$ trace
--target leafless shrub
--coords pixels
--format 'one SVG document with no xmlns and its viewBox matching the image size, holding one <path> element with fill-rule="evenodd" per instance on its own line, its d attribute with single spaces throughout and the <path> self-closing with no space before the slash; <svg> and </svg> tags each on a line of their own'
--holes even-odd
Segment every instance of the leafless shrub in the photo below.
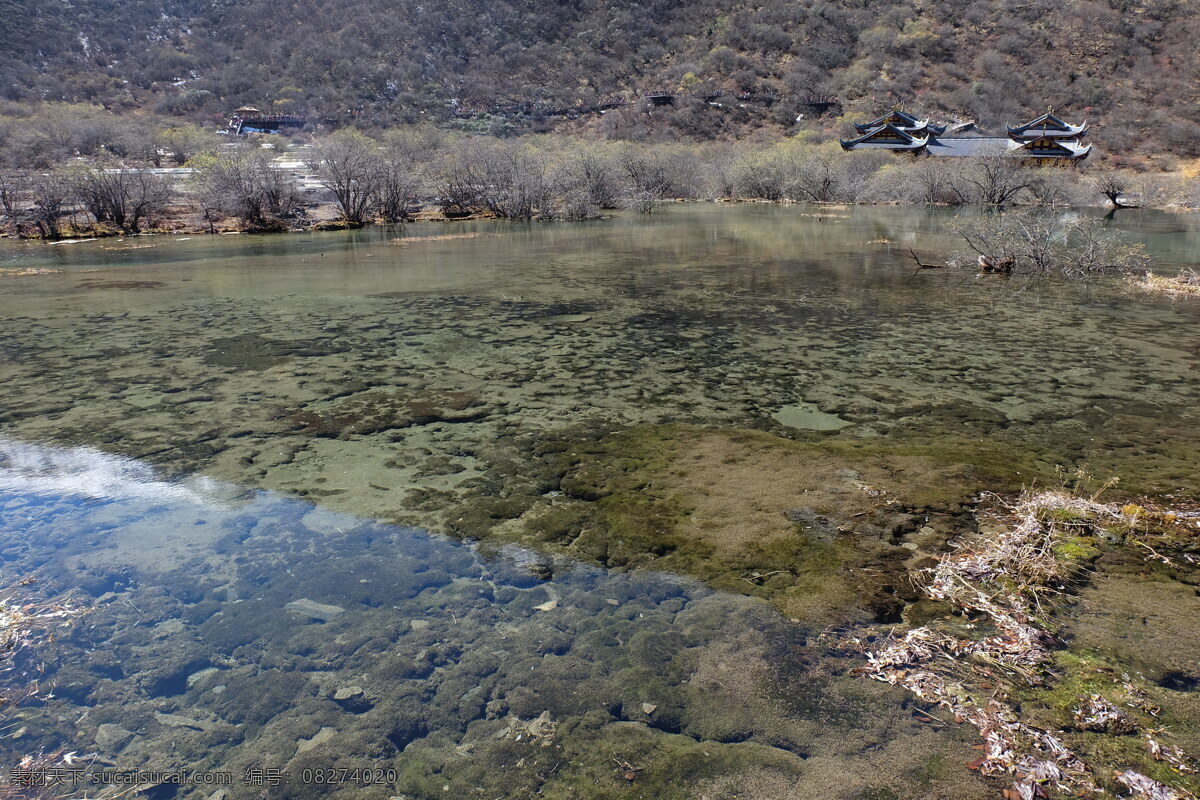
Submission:
<svg viewBox="0 0 1200 800">
<path fill-rule="evenodd" d="M 417 176 L 412 164 L 403 154 L 393 152 L 380 154 L 378 166 L 378 203 L 380 216 L 385 222 L 394 223 L 409 219 L 410 210 L 418 201 Z"/>
<path fill-rule="evenodd" d="M 1011 203 L 1030 187 L 1033 175 L 1029 169 L 1022 166 L 1017 159 L 1002 155 L 975 158 L 962 175 L 962 180 L 968 190 L 970 201 L 984 205 L 1003 206 Z"/>
<path fill-rule="evenodd" d="M 559 169 L 556 183 L 565 200 L 565 205 L 578 208 L 613 209 L 620 207 L 622 187 L 618 164 L 605 154 L 584 151 L 567 157 Z"/>
<path fill-rule="evenodd" d="M 1003 271 L 1040 275 L 1057 273 L 1069 278 L 1081 278 L 1100 273 L 1128 273 L 1145 266 L 1148 258 L 1142 245 L 1128 242 L 1121 233 L 1105 228 L 1101 219 L 1074 214 L 1023 211 L 980 215 L 958 224 L 954 228 L 967 245 L 968 253 L 953 260 L 960 264 L 1011 265 Z"/>
<path fill-rule="evenodd" d="M 138 233 L 143 221 L 162 211 L 173 197 L 171 181 L 165 176 L 142 169 L 129 169 L 113 164 L 100 164 L 92 167 L 81 169 L 73 174 L 73 187 L 76 197 L 98 222 L 111 222 L 127 233 Z"/>
<path fill-rule="evenodd" d="M 309 163 L 310 168 L 317 172 L 323 186 L 334 194 L 344 219 L 355 224 L 361 224 L 366 221 L 378 199 L 382 175 L 380 155 L 377 144 L 356 130 L 348 129 L 334 134 L 318 144 Z"/>
<path fill-rule="evenodd" d="M 237 151 L 214 157 L 202 166 L 197 174 L 200 202 L 210 220 L 212 211 L 220 212 L 238 218 L 251 231 L 275 230 L 284 227 L 283 218 L 294 214 L 299 205 L 299 197 L 295 184 L 286 173 L 274 167 L 269 157 L 258 151 Z"/>
<path fill-rule="evenodd" d="M 743 197 L 772 201 L 783 200 L 796 180 L 797 166 L 789 153 L 767 150 L 769 151 L 745 154 L 734 163 L 731 170 L 731 179 L 732 187 L 737 194 Z"/>
<path fill-rule="evenodd" d="M 852 203 L 873 202 L 879 199 L 875 192 L 876 186 L 875 178 L 883 167 L 895 164 L 894 154 L 879 152 L 859 152 L 839 153 L 831 162 L 838 177 L 836 195 L 838 200 Z"/>
<path fill-rule="evenodd" d="M 15 172 L 0 172 L 0 208 L 5 216 L 12 217 L 26 200 L 28 192 L 28 180 L 26 174 Z"/>
<path fill-rule="evenodd" d="M 796 177 L 789 192 L 790 196 L 799 199 L 806 199 L 818 202 L 829 202 L 836 199 L 835 190 L 839 182 L 839 177 L 826 157 L 814 156 L 802 163 L 797 171 Z"/>
<path fill-rule="evenodd" d="M 52 171 L 51 172 L 34 174 L 29 177 L 29 195 L 32 202 L 31 221 L 43 238 L 54 239 L 61 238 L 60 219 L 67 214 L 72 193 L 71 181 L 62 172 Z"/>
<path fill-rule="evenodd" d="M 927 157 L 920 158 L 903 170 L 903 174 L 912 181 L 913 185 L 918 188 L 920 201 L 929 204 L 960 204 L 965 201 L 961 188 L 961 170 L 958 164 L 952 160 Z"/>
<path fill-rule="evenodd" d="M 695 177 L 698 171 L 694 156 L 674 148 L 652 146 L 648 147 L 628 146 L 618 159 L 625 179 L 626 191 L 632 208 L 642 213 L 651 213 L 661 201 L 669 198 L 687 198 L 695 195 Z"/>
</svg>

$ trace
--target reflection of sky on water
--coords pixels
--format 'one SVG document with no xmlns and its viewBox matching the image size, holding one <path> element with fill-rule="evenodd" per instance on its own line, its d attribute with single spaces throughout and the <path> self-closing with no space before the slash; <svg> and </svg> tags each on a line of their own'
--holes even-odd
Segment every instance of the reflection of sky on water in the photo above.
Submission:
<svg viewBox="0 0 1200 800">
<path fill-rule="evenodd" d="M 200 477 L 177 482 L 166 481 L 148 465 L 127 457 L 112 455 L 90 447 L 56 447 L 36 444 L 0 436 L 0 492 L 48 497 L 76 497 L 115 501 L 138 500 L 208 503 L 220 489 L 218 482 Z"/>
<path fill-rule="evenodd" d="M 648 792 L 659 774 L 674 789 L 720 779 L 740 785 L 765 764 L 789 787 L 803 773 L 818 786 L 843 773 L 859 788 L 921 770 L 930 753 L 958 753 L 964 743 L 918 724 L 886 688 L 849 676 L 834 677 L 802 627 L 790 624 L 760 600 L 714 592 L 686 579 L 654 572 L 615 572 L 518 549 L 463 545 L 416 529 L 381 524 L 267 492 L 244 493 L 229 503 L 230 486 L 172 484 L 144 464 L 86 448 L 47 448 L 7 438 L 0 449 L 0 564 L 8 574 L 38 575 L 37 591 L 74 591 L 78 601 L 95 603 L 79 626 L 37 653 L 55 696 L 24 711 L 22 737 L 0 739 L 0 760 L 30 752 L 83 748 L 114 769 L 219 769 L 240 777 L 249 769 L 271 768 L 292 776 L 277 788 L 281 798 L 304 796 L 303 769 L 396 768 L 404 777 L 385 796 L 448 796 L 531 797 L 552 779 L 617 789 L 629 785 L 613 768 L 612 752 L 638 763 Z M 550 747 L 512 733 L 538 717 L 558 726 Z M 869 765 L 881 747 L 897 770 L 883 779 Z M 258 800 L 260 788 L 234 782 L 228 800 Z M 177 800 L 208 796 L 179 790 Z M 976 787 L 960 797 L 983 797 Z"/>
</svg>

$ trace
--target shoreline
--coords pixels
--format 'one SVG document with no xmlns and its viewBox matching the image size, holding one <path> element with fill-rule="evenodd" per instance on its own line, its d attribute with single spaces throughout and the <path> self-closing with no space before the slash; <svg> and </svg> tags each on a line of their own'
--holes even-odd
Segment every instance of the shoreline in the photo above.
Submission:
<svg viewBox="0 0 1200 800">
<path fill-rule="evenodd" d="M 309 224 L 253 229 L 230 224 L 227 219 L 214 226 L 183 219 L 196 213 L 194 208 L 178 212 L 163 224 L 148 227 L 137 232 L 127 232 L 105 225 L 64 226 L 58 239 L 36 234 L 25 234 L 10 230 L 0 230 L 0 240 L 25 241 L 40 241 L 50 244 L 63 244 L 112 238 L 182 235 L 255 235 L 333 232 L 347 230 L 360 230 L 383 225 L 404 226 L 412 224 L 431 224 L 448 225 L 467 222 L 496 221 L 555 223 L 576 223 L 610 219 L 621 212 L 638 213 L 629 208 L 608 208 L 598 215 L 579 220 L 535 217 L 529 221 L 502 217 L 483 208 L 467 214 L 447 216 L 429 204 L 404 221 L 386 222 L 376 218 L 357 224 L 336 215 L 336 202 L 322 202 L 308 209 L 316 213 Z M 996 207 L 974 204 L 781 200 L 721 197 L 700 199 L 673 198 L 660 201 L 657 206 L 688 205 L 729 205 L 810 206 L 821 209 L 842 210 L 859 207 L 921 208 L 930 209 L 987 209 Z M 1151 211 L 1169 214 L 1200 214 L 1200 208 L 1175 204 L 1113 207 L 1100 205 L 1074 204 L 1015 204 L 996 208 L 1001 211 L 1037 207 L 1060 212 L 1093 210 L 1106 212 L 1106 216 L 1122 212 Z M 13 227 L 10 220 L 5 226 Z"/>
</svg>

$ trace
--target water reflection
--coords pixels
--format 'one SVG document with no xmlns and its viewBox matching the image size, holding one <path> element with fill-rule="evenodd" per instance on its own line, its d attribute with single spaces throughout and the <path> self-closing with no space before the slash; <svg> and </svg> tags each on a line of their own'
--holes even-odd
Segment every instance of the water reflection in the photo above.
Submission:
<svg viewBox="0 0 1200 800">
<path fill-rule="evenodd" d="M 208 478 L 198 476 L 175 482 L 162 480 L 149 465 L 130 458 L 109 454 L 90 447 L 58 447 L 35 444 L 0 435 L 0 491 L 12 495 L 25 495 L 46 498 L 67 498 L 74 497 L 114 501 L 132 501 L 136 500 L 205 503 L 210 502 L 219 495 L 229 493 L 230 489 Z"/>
<path fill-rule="evenodd" d="M 144 465 L 84 448 L 46 448 L 8 439 L 0 481 L 0 544 L 6 577 L 37 574 L 46 590 L 72 589 L 96 606 L 72 634 L 39 652 L 54 696 L 18 710 L 18 734 L 0 740 L 10 764 L 25 753 L 62 748 L 89 752 L 90 770 L 212 770 L 232 777 L 227 798 L 259 798 L 263 773 L 279 777 L 269 796 L 525 797 L 549 790 L 579 797 L 698 797 L 752 780 L 762 798 L 788 796 L 798 782 L 812 786 L 811 796 L 846 796 L 827 787 L 836 774 L 859 792 L 894 781 L 928 781 L 928 759 L 958 760 L 966 745 L 918 723 L 895 695 L 856 679 L 838 676 L 838 661 L 808 642 L 808 633 L 750 599 L 711 592 L 687 580 L 656 573 L 614 573 L 513 548 L 488 551 L 259 492 L 231 504 L 163 479 Z M 152 797 L 207 797 L 213 789 L 165 784 L 144 787 Z M 984 796 L 974 779 L 949 768 L 937 776 L 965 797 Z M 386 785 L 366 785 L 355 776 L 373 768 Z M 344 777 L 317 787 L 314 776 L 331 771 Z"/>
</svg>

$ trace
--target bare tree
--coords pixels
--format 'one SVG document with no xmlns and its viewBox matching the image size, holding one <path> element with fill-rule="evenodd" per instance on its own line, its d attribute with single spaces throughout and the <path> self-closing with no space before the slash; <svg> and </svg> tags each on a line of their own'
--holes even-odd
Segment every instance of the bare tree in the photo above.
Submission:
<svg viewBox="0 0 1200 800">
<path fill-rule="evenodd" d="M 963 174 L 963 180 L 971 188 L 974 201 L 985 205 L 1002 206 L 1011 202 L 1024 190 L 1030 187 L 1032 177 L 1028 169 L 1022 167 L 1018 159 L 1004 155 L 975 158 L 969 169 Z"/>
<path fill-rule="evenodd" d="M 665 160 L 647 149 L 626 149 L 621 158 L 621 168 L 625 175 L 627 190 L 632 207 L 640 213 L 650 214 L 659 203 L 671 194 L 671 183 Z"/>
<path fill-rule="evenodd" d="M 551 200 L 549 166 L 544 156 L 519 142 L 496 140 L 473 140 L 451 149 L 438 170 L 442 209 L 449 216 L 458 216 L 478 210 L 484 210 L 499 218 L 529 220 L 539 213 L 550 213 Z"/>
<path fill-rule="evenodd" d="M 629 146 L 620 155 L 618 162 L 624 178 L 625 192 L 634 208 L 643 213 L 649 213 L 661 202 L 669 198 L 686 198 L 696 196 L 699 165 L 691 150 L 668 146 Z"/>
<path fill-rule="evenodd" d="M 202 166 L 197 175 L 200 202 L 211 222 L 213 212 L 219 212 L 239 218 L 247 228 L 254 231 L 277 230 L 285 226 L 281 219 L 292 215 L 299 206 L 299 197 L 294 183 L 287 174 L 273 166 L 268 156 L 258 151 L 242 151 L 218 155 Z"/>
<path fill-rule="evenodd" d="M 735 163 L 732 169 L 732 184 L 738 194 L 744 197 L 773 201 L 779 201 L 785 197 L 789 188 L 796 179 L 797 169 L 793 160 L 787 154 L 768 151 L 744 156 Z"/>
<path fill-rule="evenodd" d="M 560 191 L 573 197 L 577 203 L 599 209 L 614 209 L 620 206 L 621 184 L 616 165 L 611 158 L 599 153 L 586 151 L 569 158 L 560 171 L 559 179 Z"/>
<path fill-rule="evenodd" d="M 98 222 L 110 221 L 127 233 L 138 233 L 143 221 L 164 209 L 174 195 L 170 180 L 165 176 L 140 169 L 128 169 L 115 166 L 95 166 L 80 171 L 73 176 L 75 194 Z"/>
<path fill-rule="evenodd" d="M 1123 208 L 1130 207 L 1121 201 L 1127 190 L 1126 184 L 1123 178 L 1112 170 L 1103 170 L 1093 176 L 1091 183 L 1095 190 L 1107 198 L 1114 208 Z"/>
<path fill-rule="evenodd" d="M 499 142 L 495 146 L 480 150 L 483 182 L 485 187 L 484 198 L 490 210 L 499 217 L 523 220 L 533 219 L 535 212 L 548 210 L 550 199 L 548 167 L 545 157 L 514 142 Z"/>
<path fill-rule="evenodd" d="M 857 203 L 874 196 L 876 182 L 874 179 L 884 164 L 894 161 L 892 154 L 875 151 L 843 153 L 833 163 L 839 178 L 839 184 L 837 195 L 840 200 Z"/>
<path fill-rule="evenodd" d="M 334 134 L 317 145 L 314 156 L 308 165 L 320 175 L 322 185 L 334 194 L 344 219 L 354 224 L 361 225 L 366 221 L 378 198 L 381 173 L 378 145 L 359 131 L 348 129 Z"/>
<path fill-rule="evenodd" d="M 921 201 L 930 204 L 958 204 L 964 202 L 963 193 L 956 188 L 957 172 L 954 165 L 949 163 L 955 159 L 941 159 L 934 157 L 921 157 L 909 168 L 908 172 L 914 184 L 918 187 Z"/>
<path fill-rule="evenodd" d="M 30 218 L 44 238 L 53 239 L 61 238 L 60 220 L 68 211 L 72 190 L 71 181 L 63 173 L 52 171 L 48 173 L 31 175 L 29 181 L 29 194 L 32 201 L 32 212 Z"/>
<path fill-rule="evenodd" d="M 1101 220 L 1076 214 L 1023 211 L 992 213 L 970 219 L 957 225 L 956 231 L 966 243 L 970 257 L 956 260 L 961 264 L 974 262 L 987 272 L 1012 272 L 1041 275 L 1057 273 L 1070 278 L 1079 278 L 1102 272 L 1130 272 L 1144 266 L 1148 258 L 1141 244 L 1129 243 L 1120 232 L 1104 228 Z"/>
<path fill-rule="evenodd" d="M 791 195 L 799 199 L 807 199 L 819 202 L 827 202 L 834 199 L 834 190 L 839 180 L 827 158 L 814 157 L 807 160 L 798 170 Z"/>
<path fill-rule="evenodd" d="M 378 162 L 378 203 L 380 215 L 384 221 L 391 223 L 401 222 L 409 219 L 409 208 L 418 201 L 416 170 L 411 162 L 403 153 L 381 153 Z"/>
<path fill-rule="evenodd" d="M 27 179 L 25 175 L 20 173 L 10 173 L 0 172 L 0 208 L 6 216 L 12 218 L 25 200 L 27 195 Z"/>
</svg>

